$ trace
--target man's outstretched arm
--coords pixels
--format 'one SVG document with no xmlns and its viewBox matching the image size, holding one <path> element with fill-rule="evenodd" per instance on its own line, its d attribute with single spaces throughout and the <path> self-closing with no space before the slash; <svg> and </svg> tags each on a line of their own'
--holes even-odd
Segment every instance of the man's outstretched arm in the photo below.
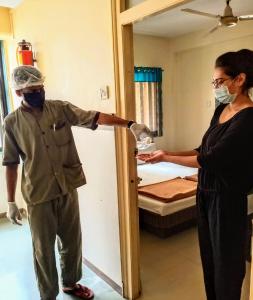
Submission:
<svg viewBox="0 0 253 300">
<path fill-rule="evenodd" d="M 112 126 L 129 127 L 129 126 L 132 122 L 132 125 L 134 122 L 117 117 L 117 116 L 104 113 L 100 112 L 99 114 L 99 118 L 98 119 L 97 124 L 102 125 Z"/>
</svg>

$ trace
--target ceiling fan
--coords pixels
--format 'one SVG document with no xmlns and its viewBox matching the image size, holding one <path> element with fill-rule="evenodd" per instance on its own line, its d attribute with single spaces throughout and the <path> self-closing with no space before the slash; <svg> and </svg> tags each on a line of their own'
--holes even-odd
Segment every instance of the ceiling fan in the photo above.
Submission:
<svg viewBox="0 0 253 300">
<path fill-rule="evenodd" d="M 181 10 L 188 13 L 204 16 L 206 17 L 218 19 L 218 25 L 212 29 L 209 33 L 211 33 L 215 31 L 220 27 L 223 26 L 228 27 L 232 27 L 236 25 L 237 25 L 238 21 L 244 21 L 253 20 L 253 15 L 234 16 L 233 13 L 232 9 L 230 5 L 231 0 L 226 0 L 226 4 L 227 4 L 224 10 L 224 14 L 222 15 L 216 15 L 191 9 L 186 8 Z"/>
</svg>

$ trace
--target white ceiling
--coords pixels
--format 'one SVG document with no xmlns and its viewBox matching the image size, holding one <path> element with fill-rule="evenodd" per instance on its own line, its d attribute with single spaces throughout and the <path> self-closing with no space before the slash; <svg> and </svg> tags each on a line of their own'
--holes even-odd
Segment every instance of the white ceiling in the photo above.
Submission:
<svg viewBox="0 0 253 300">
<path fill-rule="evenodd" d="M 194 0 L 194 1 L 166 12 L 153 17 L 148 18 L 145 20 L 138 23 L 134 24 L 134 32 L 139 34 L 143 34 L 156 36 L 167 37 L 173 37 L 204 29 L 209 30 L 216 26 L 218 21 L 214 19 L 196 15 L 192 15 L 181 11 L 181 8 L 189 8 L 199 10 L 205 12 L 222 15 L 225 7 L 225 0 Z M 234 15 L 238 16 L 243 15 L 253 14 L 253 0 L 232 0 L 230 4 L 233 10 Z M 142 0 L 130 0 L 130 6 L 133 6 L 144 1 Z M 253 28 L 253 21 L 247 21 L 248 24 Z M 240 24 L 236 25 L 240 27 Z"/>
<path fill-rule="evenodd" d="M 12 8 L 16 7 L 16 6 L 22 2 L 22 0 L 0 0 L 0 6 Z"/>
</svg>

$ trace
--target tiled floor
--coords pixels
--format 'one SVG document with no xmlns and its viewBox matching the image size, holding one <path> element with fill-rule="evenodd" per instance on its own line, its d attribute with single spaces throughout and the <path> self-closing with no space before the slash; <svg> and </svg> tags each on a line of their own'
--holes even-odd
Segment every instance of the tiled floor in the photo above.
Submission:
<svg viewBox="0 0 253 300">
<path fill-rule="evenodd" d="M 141 232 L 141 268 L 143 292 L 141 300 L 205 300 L 202 272 L 199 255 L 196 229 L 192 228 L 181 233 L 166 239 L 160 239 L 153 235 L 146 232 Z M 32 254 L 32 249 L 29 228 L 26 221 L 22 227 L 14 226 L 4 219 L 0 219 L 0 300 L 39 300 L 35 277 L 33 269 Z M 96 294 L 95 300 L 121 300 L 123 299 L 91 271 L 85 267 L 85 278 L 82 282 L 93 289 Z M 248 272 L 243 293 L 242 300 L 248 300 L 249 269 L 250 265 L 248 265 Z M 74 298 L 61 293 L 56 300 L 69 300 Z"/>
<path fill-rule="evenodd" d="M 204 286 L 200 258 L 198 246 L 197 232 L 195 227 L 194 227 L 179 234 L 174 235 L 166 239 L 161 239 L 153 235 L 146 232 L 141 232 L 141 263 L 143 294 L 140 300 L 202 300 L 206 299 L 204 291 Z M 249 280 L 250 266 L 248 263 L 247 268 L 247 274 L 243 290 L 242 300 L 248 300 Z"/>
<path fill-rule="evenodd" d="M 35 275 L 33 269 L 32 248 L 29 228 L 26 221 L 23 226 L 15 226 L 11 224 L 5 219 L 0 219 L 0 300 L 39 300 L 40 298 L 37 289 Z M 84 269 L 85 278 L 81 282 L 94 290 L 96 294 L 95 300 L 122 300 L 123 298 L 115 292 L 103 281 L 87 268 Z M 58 296 L 57 300 L 64 300 L 77 299 L 62 293 Z"/>
</svg>

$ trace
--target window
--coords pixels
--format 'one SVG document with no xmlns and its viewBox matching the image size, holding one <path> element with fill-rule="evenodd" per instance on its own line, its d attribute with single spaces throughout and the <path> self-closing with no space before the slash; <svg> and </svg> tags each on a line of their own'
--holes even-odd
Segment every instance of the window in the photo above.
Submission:
<svg viewBox="0 0 253 300">
<path fill-rule="evenodd" d="M 5 82 L 5 68 L 4 57 L 3 44 L 1 40 L 0 42 L 0 151 L 2 150 L 3 142 L 3 121 L 4 117 L 8 114 L 8 110 L 7 97 Z"/>
<path fill-rule="evenodd" d="M 139 123 L 143 123 L 147 125 L 150 129 L 155 137 L 162 136 L 162 71 L 164 71 L 160 68 L 140 67 L 135 67 L 135 74 L 134 78 L 135 84 L 136 110 L 136 121 Z"/>
</svg>

